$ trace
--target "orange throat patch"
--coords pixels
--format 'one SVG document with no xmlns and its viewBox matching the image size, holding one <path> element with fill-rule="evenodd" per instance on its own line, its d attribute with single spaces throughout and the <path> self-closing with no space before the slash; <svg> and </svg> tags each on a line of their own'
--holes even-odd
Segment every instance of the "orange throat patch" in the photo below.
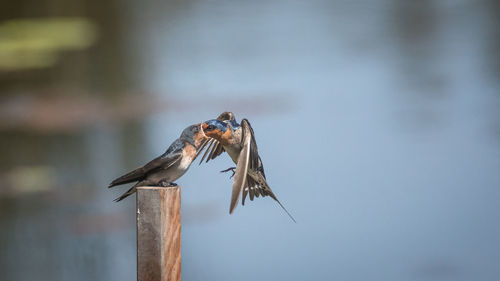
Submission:
<svg viewBox="0 0 500 281">
<path fill-rule="evenodd" d="M 220 139 L 218 139 L 221 144 L 224 145 L 229 145 L 231 143 L 232 137 L 232 133 L 230 129 L 227 129 L 226 132 L 221 135 Z"/>
<path fill-rule="evenodd" d="M 217 129 L 210 132 L 205 132 L 205 135 L 211 138 L 215 139 L 223 145 L 227 145 L 231 143 L 230 142 L 232 135 L 229 129 L 224 133 L 220 130 Z"/>
</svg>

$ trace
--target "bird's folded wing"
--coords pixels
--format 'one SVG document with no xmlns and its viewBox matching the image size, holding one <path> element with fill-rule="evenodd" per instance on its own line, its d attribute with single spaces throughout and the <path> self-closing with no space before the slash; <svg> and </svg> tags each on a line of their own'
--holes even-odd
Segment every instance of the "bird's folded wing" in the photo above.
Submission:
<svg viewBox="0 0 500 281">
<path fill-rule="evenodd" d="M 156 158 L 149 162 L 145 165 L 134 170 L 114 180 L 109 186 L 110 187 L 139 180 L 143 178 L 146 174 L 160 168 L 166 169 L 174 164 L 182 157 L 183 144 L 178 145 L 170 148 L 162 155 Z"/>
<path fill-rule="evenodd" d="M 182 158 L 183 151 L 182 147 L 168 153 L 166 153 L 154 159 L 148 163 L 144 166 L 145 173 L 148 173 L 159 168 L 167 169 L 173 165 Z"/>
</svg>

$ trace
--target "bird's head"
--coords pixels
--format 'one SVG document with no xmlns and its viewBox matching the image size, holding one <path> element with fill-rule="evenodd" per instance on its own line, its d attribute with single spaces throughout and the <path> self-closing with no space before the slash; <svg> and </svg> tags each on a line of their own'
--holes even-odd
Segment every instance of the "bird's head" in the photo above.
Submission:
<svg viewBox="0 0 500 281">
<path fill-rule="evenodd" d="M 186 128 L 182 133 L 180 138 L 188 142 L 197 147 L 206 139 L 206 137 L 201 128 L 200 123 L 197 123 Z"/>
<path fill-rule="evenodd" d="M 241 125 L 236 122 L 234 114 L 231 112 L 226 111 L 226 112 L 221 113 L 217 119 L 217 120 L 222 121 L 227 124 L 232 128 L 230 129 L 237 130 L 239 127 Z"/>
<path fill-rule="evenodd" d="M 228 124 L 219 120 L 213 119 L 214 120 L 209 120 L 203 123 L 202 122 L 202 127 L 204 134 L 208 137 L 214 138 L 220 142 L 227 143 L 226 139 L 230 138 L 231 132 L 231 128 L 229 128 Z"/>
</svg>

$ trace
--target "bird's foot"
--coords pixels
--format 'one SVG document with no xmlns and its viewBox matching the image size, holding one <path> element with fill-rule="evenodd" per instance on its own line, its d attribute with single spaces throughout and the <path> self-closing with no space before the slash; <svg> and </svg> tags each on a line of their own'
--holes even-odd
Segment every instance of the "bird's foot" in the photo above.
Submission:
<svg viewBox="0 0 500 281">
<path fill-rule="evenodd" d="M 168 182 L 168 181 L 163 180 L 159 182 L 159 185 L 163 187 L 170 187 L 177 186 L 177 184 L 172 182 Z"/>
<path fill-rule="evenodd" d="M 225 173 L 230 171 L 232 172 L 232 176 L 231 174 L 230 178 L 234 177 L 235 173 L 235 171 L 236 167 L 230 167 L 230 168 L 220 171 L 221 173 Z"/>
</svg>

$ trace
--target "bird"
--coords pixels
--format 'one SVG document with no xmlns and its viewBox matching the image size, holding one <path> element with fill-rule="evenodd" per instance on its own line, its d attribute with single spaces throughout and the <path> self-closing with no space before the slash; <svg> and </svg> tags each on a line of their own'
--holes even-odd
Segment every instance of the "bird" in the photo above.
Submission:
<svg viewBox="0 0 500 281">
<path fill-rule="evenodd" d="M 225 151 L 230 157 L 236 165 L 236 171 L 233 170 L 234 179 L 230 204 L 229 213 L 232 214 L 238 204 L 240 194 L 242 198 L 242 205 L 244 205 L 247 194 L 252 202 L 255 197 L 264 197 L 269 196 L 275 200 L 294 222 L 297 222 L 278 199 L 269 186 L 267 182 L 262 161 L 260 156 L 258 150 L 253 129 L 247 119 L 242 119 L 240 125 L 235 121 L 234 114 L 230 112 L 224 112 L 218 118 L 203 122 L 201 126 L 204 133 L 208 138 L 201 146 L 200 152 L 208 145 L 209 145 L 205 153 L 200 162 L 208 155 L 207 162 L 217 157 Z M 230 168 L 220 172 L 226 172 L 235 168 Z"/>
<path fill-rule="evenodd" d="M 201 152 L 208 144 L 208 147 L 205 152 L 199 164 L 202 164 L 206 157 L 206 163 L 210 160 L 214 159 L 224 152 L 224 148 L 221 143 L 214 138 L 207 137 L 207 139 L 202 145 Z M 240 126 L 236 121 L 233 112 L 222 112 L 216 120 L 222 121 L 228 124 L 232 127 L 233 131 L 236 131 Z M 220 172 L 224 172 L 233 171 L 233 177 L 235 172 L 236 167 L 232 167 Z M 239 147 L 235 149 L 240 149 Z"/>
<path fill-rule="evenodd" d="M 197 123 L 184 129 L 179 138 L 175 140 L 163 154 L 157 157 L 146 164 L 114 180 L 109 184 L 109 188 L 119 185 L 138 181 L 129 190 L 113 201 L 118 202 L 135 193 L 138 186 L 178 186 L 174 181 L 183 176 L 197 156 L 202 144 L 206 142 L 207 138 L 204 134 L 201 128 L 201 123 Z"/>
</svg>

